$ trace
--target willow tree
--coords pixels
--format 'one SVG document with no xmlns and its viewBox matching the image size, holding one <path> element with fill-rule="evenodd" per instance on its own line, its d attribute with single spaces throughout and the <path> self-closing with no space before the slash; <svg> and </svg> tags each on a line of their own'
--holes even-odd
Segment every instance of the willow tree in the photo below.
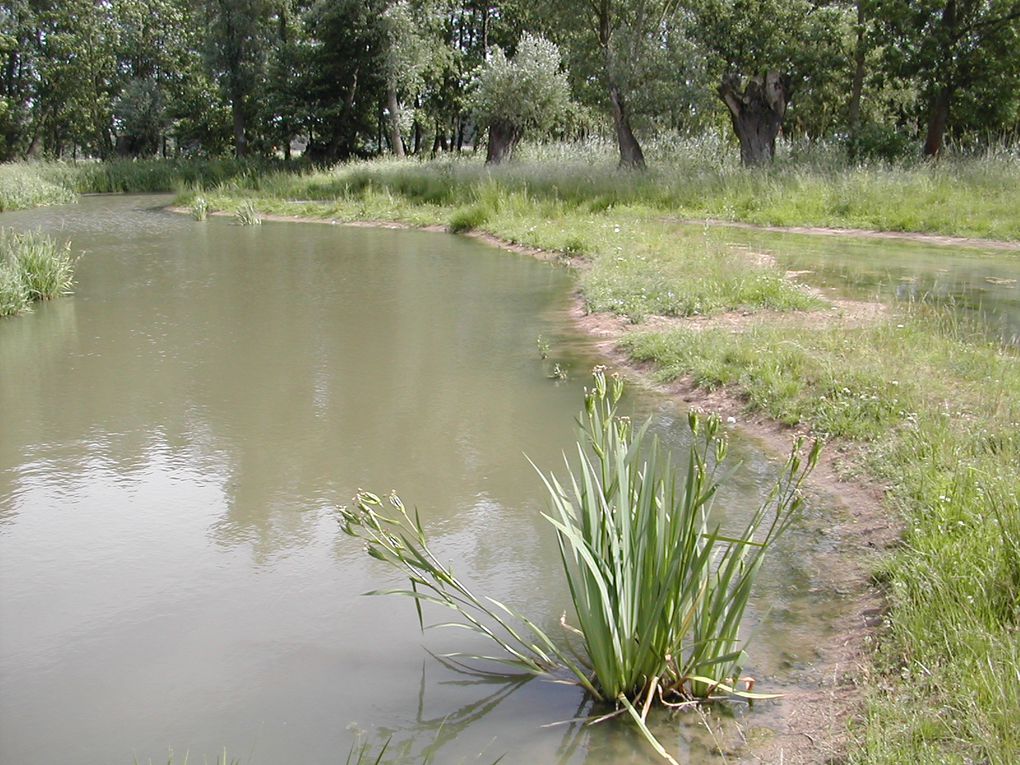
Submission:
<svg viewBox="0 0 1020 765">
<path fill-rule="evenodd" d="M 836 74 L 831 61 L 844 59 L 842 47 L 848 22 L 843 9 L 806 0 L 695 0 L 688 17 L 692 32 L 713 60 L 717 76 L 717 95 L 725 106 L 740 144 L 741 160 L 745 166 L 767 164 L 774 158 L 776 142 L 797 88 L 816 87 L 819 82 Z"/>
<path fill-rule="evenodd" d="M 499 46 L 494 47 L 489 59 L 477 75 L 472 96 L 472 104 L 479 121 L 488 127 L 487 164 L 497 164 L 509 158 L 527 129 L 546 130 L 565 112 L 569 102 L 569 87 L 566 75 L 562 70 L 559 48 L 544 38 L 525 33 L 521 38 L 515 55 L 510 60 Z"/>
<path fill-rule="evenodd" d="M 1015 129 L 1020 117 L 1020 0 L 870 0 L 885 44 L 887 70 L 916 81 L 921 89 L 924 113 L 919 115 L 924 128 L 924 155 L 936 158 L 942 151 L 946 133 L 955 125 L 966 127 L 967 122 L 982 131 Z"/>
<path fill-rule="evenodd" d="M 635 118 L 660 113 L 663 103 L 651 104 L 649 94 L 660 90 L 662 84 L 674 78 L 682 67 L 669 53 L 675 47 L 670 37 L 673 27 L 671 23 L 681 5 L 680 0 L 545 0 L 542 16 L 549 28 L 568 53 L 576 90 L 589 105 L 602 104 L 608 106 L 618 149 L 620 168 L 643 169 L 646 163 L 643 151 L 635 132 Z"/>
</svg>

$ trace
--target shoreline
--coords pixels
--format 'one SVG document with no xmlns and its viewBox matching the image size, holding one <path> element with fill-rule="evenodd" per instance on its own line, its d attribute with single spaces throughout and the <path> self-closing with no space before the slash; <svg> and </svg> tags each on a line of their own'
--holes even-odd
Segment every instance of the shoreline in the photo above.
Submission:
<svg viewBox="0 0 1020 765">
<path fill-rule="evenodd" d="M 812 763 L 845 755 L 850 743 L 848 722 L 861 713 L 864 700 L 862 677 L 870 673 L 870 656 L 885 609 L 885 596 L 872 584 L 871 573 L 879 556 L 896 542 L 902 531 L 893 514 L 886 510 L 884 488 L 862 477 L 849 480 L 839 477 L 845 467 L 856 467 L 854 447 L 830 441 L 806 484 L 809 493 L 821 494 L 839 506 L 839 519 L 827 529 L 831 545 L 822 579 L 845 598 L 833 635 L 818 647 L 818 658 L 802 671 L 802 687 L 786 692 L 777 708 L 777 726 L 769 740 L 755 742 L 740 750 L 742 761 L 765 762 Z M 580 333 L 594 340 L 599 353 L 639 385 L 672 398 L 678 406 L 737 417 L 731 426 L 772 455 L 785 457 L 798 430 L 761 414 L 745 415 L 746 401 L 736 391 L 725 389 L 709 391 L 697 387 L 689 377 L 665 385 L 655 381 L 653 362 L 634 362 L 618 344 L 633 328 L 656 328 L 655 320 L 675 321 L 666 317 L 648 317 L 643 325 L 633 325 L 611 313 L 588 313 L 576 289 L 565 313 Z M 510 242 L 487 232 L 472 230 L 461 234 L 494 247 L 581 270 L 587 263 L 581 258 Z M 300 216 L 261 214 L 262 221 L 308 223 L 452 234 L 445 225 L 418 226 L 398 221 L 346 221 Z M 880 313 L 859 312 L 839 305 L 841 316 L 824 316 L 862 322 L 875 319 Z M 722 320 L 739 324 L 742 318 L 754 318 L 755 313 L 732 316 L 723 314 Z M 690 326 L 720 320 L 716 317 L 681 321 Z M 168 211 L 188 215 L 187 208 L 169 206 Z M 218 211 L 209 214 L 227 218 L 233 213 Z"/>
<path fill-rule="evenodd" d="M 810 236 L 898 241 L 944 247 L 955 247 L 980 250 L 992 250 L 1020 253 L 1020 241 L 958 236 L 910 231 L 886 231 L 874 229 L 830 227 L 824 226 L 785 226 L 706 218 L 681 218 L 668 216 L 662 219 L 682 226 L 706 226 L 712 228 L 731 228 L 768 233 Z M 400 221 L 366 219 L 348 221 L 307 216 L 260 213 L 261 220 L 277 222 L 299 222 L 390 229 L 414 230 L 453 234 L 446 225 L 439 224 L 421 226 Z M 480 239 L 505 249 L 527 253 L 543 259 L 560 259 L 563 254 L 508 242 L 488 233 L 473 230 L 455 233 Z M 172 205 L 163 209 L 180 214 L 191 214 L 189 209 Z M 218 217 L 232 217 L 234 213 L 218 209 L 207 214 Z M 291 204 L 309 203 L 298 199 Z"/>
</svg>

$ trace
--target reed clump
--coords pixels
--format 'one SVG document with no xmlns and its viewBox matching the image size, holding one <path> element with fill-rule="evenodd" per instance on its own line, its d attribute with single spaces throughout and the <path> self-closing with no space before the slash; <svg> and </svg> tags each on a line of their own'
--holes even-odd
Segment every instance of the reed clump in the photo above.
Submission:
<svg viewBox="0 0 1020 765">
<path fill-rule="evenodd" d="M 197 196 L 191 203 L 190 210 L 193 218 L 197 221 L 204 221 L 207 217 L 209 209 L 209 204 L 205 197 L 201 196 Z"/>
<path fill-rule="evenodd" d="M 0 164 L 0 212 L 16 210 L 48 205 L 63 204 L 75 201 L 77 195 L 70 189 L 45 177 L 34 164 Z"/>
<path fill-rule="evenodd" d="M 769 548 L 787 529 L 800 508 L 799 487 L 818 459 L 820 445 L 816 442 L 804 458 L 799 440 L 773 490 L 740 531 L 724 534 L 709 516 L 727 449 L 718 418 L 690 414 L 689 425 L 693 439 L 685 471 L 679 471 L 646 425 L 637 428 L 616 410 L 624 387 L 598 367 L 580 417 L 581 431 L 572 464 L 568 462 L 564 480 L 540 473 L 550 495 L 551 511 L 545 516 L 556 532 L 577 626 L 563 624 L 581 645 L 553 637 L 512 606 L 476 594 L 430 550 L 426 532 L 416 512 L 413 516 L 395 494 L 387 500 L 360 490 L 352 507 L 340 509 L 344 531 L 367 542 L 368 553 L 407 574 L 411 589 L 389 592 L 414 598 L 423 627 L 421 603 L 433 603 L 455 610 L 463 626 L 496 643 L 506 654 L 500 661 L 522 671 L 567 675 L 595 699 L 628 714 L 660 755 L 673 761 L 645 725 L 650 707 L 724 697 L 767 698 L 751 691 L 754 682 L 741 676 L 746 657 L 738 629 L 757 573 Z M 458 654 L 458 659 L 486 659 Z"/>
<path fill-rule="evenodd" d="M 33 301 L 45 300 L 68 294 L 73 283 L 74 260 L 70 252 L 70 244 L 60 245 L 52 238 L 44 234 L 31 232 L 20 233 L 6 228 L 0 228 L 0 316 L 14 315 L 28 309 Z"/>
<path fill-rule="evenodd" d="M 239 205 L 236 211 L 236 219 L 239 224 L 247 226 L 256 225 L 260 225 L 262 221 L 258 210 L 252 201 L 246 200 Z"/>
</svg>

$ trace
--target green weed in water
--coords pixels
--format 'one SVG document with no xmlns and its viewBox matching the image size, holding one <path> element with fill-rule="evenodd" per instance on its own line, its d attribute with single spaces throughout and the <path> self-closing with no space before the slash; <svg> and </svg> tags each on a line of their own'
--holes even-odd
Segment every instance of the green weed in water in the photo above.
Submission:
<svg viewBox="0 0 1020 765">
<path fill-rule="evenodd" d="M 386 502 L 370 492 L 358 491 L 353 507 L 340 509 L 344 531 L 367 542 L 368 554 L 406 573 L 411 589 L 386 591 L 413 598 L 423 627 L 422 603 L 433 603 L 457 611 L 463 626 L 493 641 L 506 653 L 496 661 L 536 674 L 566 672 L 597 700 L 626 710 L 661 757 L 674 761 L 644 725 L 649 708 L 656 702 L 710 698 L 717 693 L 748 698 L 768 697 L 737 688 L 745 657 L 738 630 L 753 582 L 768 549 L 789 525 L 800 507 L 799 486 L 816 463 L 820 447 L 817 441 L 805 459 L 799 456 L 802 444 L 799 440 L 778 483 L 741 532 L 728 535 L 709 522 L 709 511 L 718 486 L 716 476 L 727 452 L 718 417 L 704 420 L 692 412 L 689 423 L 694 439 L 683 476 L 644 425 L 635 431 L 628 418 L 616 414 L 623 384 L 597 368 L 581 414 L 582 429 L 573 466 L 567 465 L 566 481 L 541 474 L 553 506 L 547 517 L 556 533 L 578 624 L 570 629 L 583 641 L 583 652 L 553 638 L 513 607 L 474 593 L 431 550 L 419 515 L 411 515 L 396 494 Z M 492 658 L 458 654 L 456 660 Z"/>
<path fill-rule="evenodd" d="M 61 246 L 52 238 L 40 233 L 19 233 L 3 227 L 0 231 L 0 316 L 12 315 L 27 309 L 32 301 L 44 300 L 68 294 L 73 281 L 74 262 L 68 244 Z"/>
<path fill-rule="evenodd" d="M 252 201 L 246 200 L 239 205 L 236 211 L 236 218 L 239 224 L 244 225 L 260 225 L 262 221 L 257 209 Z"/>
<path fill-rule="evenodd" d="M 204 221 L 208 215 L 209 205 L 205 197 L 201 196 L 197 196 L 192 201 L 190 206 L 191 214 L 196 221 Z"/>
</svg>

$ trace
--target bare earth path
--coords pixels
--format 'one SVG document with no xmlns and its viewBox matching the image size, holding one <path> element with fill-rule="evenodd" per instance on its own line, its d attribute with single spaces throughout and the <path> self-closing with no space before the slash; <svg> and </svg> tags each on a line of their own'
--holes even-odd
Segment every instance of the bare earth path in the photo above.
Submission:
<svg viewBox="0 0 1020 765">
<path fill-rule="evenodd" d="M 1020 241 L 1009 241 L 909 232 L 887 231 L 851 228 L 837 228 L 813 226 L 780 226 L 713 219 L 678 219 L 670 219 L 679 224 L 750 230 L 777 233 L 810 235 L 847 238 L 907 241 L 942 246 L 1020 252 Z"/>
</svg>

